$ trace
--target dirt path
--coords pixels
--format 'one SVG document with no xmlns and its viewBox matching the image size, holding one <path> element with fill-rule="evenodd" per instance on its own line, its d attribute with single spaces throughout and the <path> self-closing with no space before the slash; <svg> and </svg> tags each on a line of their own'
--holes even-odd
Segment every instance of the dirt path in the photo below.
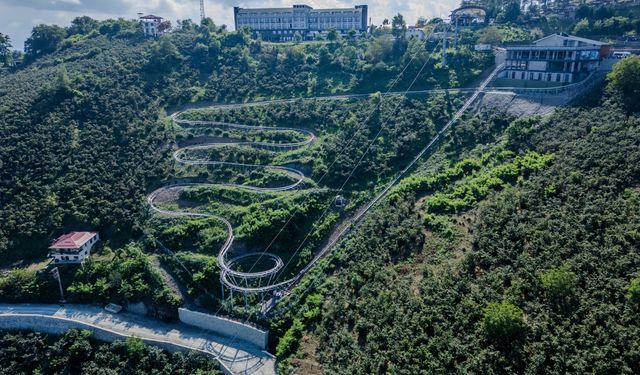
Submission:
<svg viewBox="0 0 640 375">
<path fill-rule="evenodd" d="M 188 293 L 185 287 L 181 283 L 177 281 L 171 273 L 169 267 L 161 261 L 157 255 L 151 255 L 152 265 L 158 270 L 166 285 L 175 293 L 182 299 L 184 307 L 190 309 L 195 308 L 195 304 L 193 299 Z"/>
</svg>

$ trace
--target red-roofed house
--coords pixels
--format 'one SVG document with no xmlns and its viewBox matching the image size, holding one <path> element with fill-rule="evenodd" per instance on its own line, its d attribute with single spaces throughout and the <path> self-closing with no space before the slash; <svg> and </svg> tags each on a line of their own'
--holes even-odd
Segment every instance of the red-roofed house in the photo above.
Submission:
<svg viewBox="0 0 640 375">
<path fill-rule="evenodd" d="M 49 249 L 50 251 L 49 256 L 54 257 L 54 263 L 82 263 L 90 254 L 91 249 L 95 243 L 99 240 L 99 234 L 96 232 L 71 232 L 61 236 L 53 242 Z"/>
</svg>

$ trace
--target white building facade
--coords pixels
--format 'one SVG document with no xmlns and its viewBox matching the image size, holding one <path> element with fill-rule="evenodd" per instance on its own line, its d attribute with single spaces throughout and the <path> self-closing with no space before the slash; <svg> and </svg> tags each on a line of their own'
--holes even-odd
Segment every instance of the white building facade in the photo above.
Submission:
<svg viewBox="0 0 640 375">
<path fill-rule="evenodd" d="M 426 37 L 425 33 L 423 28 L 418 27 L 414 26 L 408 26 L 406 32 L 406 36 L 408 39 L 415 38 L 419 40 L 424 40 Z"/>
<path fill-rule="evenodd" d="M 255 35 L 259 34 L 264 40 L 277 41 L 289 41 L 294 40 L 294 36 L 297 32 L 304 39 L 312 39 L 317 33 L 324 34 L 330 29 L 334 29 L 345 35 L 350 29 L 361 33 L 367 31 L 368 21 L 368 5 L 358 5 L 353 8 L 337 9 L 315 9 L 306 5 L 295 5 L 291 8 L 259 8 L 249 9 L 234 7 L 234 17 L 236 30 L 246 27 Z"/>
<path fill-rule="evenodd" d="M 56 239 L 49 248 L 49 256 L 51 256 L 56 264 L 69 263 L 82 263 L 90 255 L 92 247 L 99 241 L 99 234 L 96 232 L 70 232 Z"/>
<path fill-rule="evenodd" d="M 555 82 L 557 84 L 567 84 L 581 81 L 593 72 L 598 70 L 601 59 L 610 53 L 610 46 L 605 43 L 564 34 L 554 34 L 538 40 L 531 45 L 521 46 L 510 46 L 506 48 L 507 53 L 504 71 L 500 73 L 501 78 L 521 80 Z"/>
<path fill-rule="evenodd" d="M 142 25 L 145 35 L 155 37 L 161 34 L 159 27 L 162 22 L 163 18 L 153 15 L 147 15 L 145 16 L 140 16 L 139 19 Z"/>
</svg>

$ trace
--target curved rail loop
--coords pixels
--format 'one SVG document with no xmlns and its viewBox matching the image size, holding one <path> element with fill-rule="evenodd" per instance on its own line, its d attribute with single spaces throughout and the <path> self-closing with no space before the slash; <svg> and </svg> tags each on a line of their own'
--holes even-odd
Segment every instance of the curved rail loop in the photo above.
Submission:
<svg viewBox="0 0 640 375">
<path fill-rule="evenodd" d="M 180 119 L 181 111 L 170 116 L 175 123 L 182 125 L 194 125 L 231 128 L 241 131 L 289 131 L 301 134 L 305 137 L 304 141 L 280 143 L 244 141 L 240 142 L 206 143 L 183 147 L 176 150 L 173 154 L 173 159 L 178 163 L 185 165 L 217 165 L 281 171 L 292 177 L 294 182 L 285 186 L 273 187 L 264 187 L 227 183 L 211 183 L 189 182 L 166 185 L 155 190 L 148 196 L 147 201 L 152 210 L 159 214 L 167 216 L 195 218 L 213 218 L 223 223 L 227 231 L 227 237 L 218 254 L 217 258 L 221 271 L 221 281 L 229 290 L 244 292 L 266 292 L 283 287 L 278 284 L 255 287 L 248 286 L 250 280 L 271 279 L 281 270 L 284 264 L 281 258 L 274 254 L 267 253 L 261 254 L 272 262 L 272 268 L 263 271 L 253 272 L 244 272 L 234 269 L 237 264 L 244 259 L 257 254 L 246 254 L 229 259 L 228 254 L 233 244 L 235 238 L 232 224 L 225 217 L 209 214 L 165 209 L 158 207 L 156 201 L 162 193 L 174 190 L 180 190 L 192 186 L 233 187 L 258 192 L 279 192 L 292 190 L 297 188 L 304 182 L 305 176 L 303 172 L 294 168 L 283 166 L 249 164 L 198 159 L 189 159 L 184 155 L 191 151 L 232 145 L 237 146 L 245 145 L 250 147 L 276 149 L 280 150 L 301 148 L 312 144 L 316 139 L 315 134 L 309 130 L 287 127 L 277 127 L 255 126 L 213 121 L 188 120 Z M 244 282 L 244 287 L 239 283 Z"/>
</svg>

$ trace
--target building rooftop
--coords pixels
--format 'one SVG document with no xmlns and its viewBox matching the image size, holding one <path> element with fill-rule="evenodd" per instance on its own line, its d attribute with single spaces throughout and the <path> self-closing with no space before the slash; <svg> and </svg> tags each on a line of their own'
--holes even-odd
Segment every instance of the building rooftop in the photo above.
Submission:
<svg viewBox="0 0 640 375">
<path fill-rule="evenodd" d="M 145 19 L 158 20 L 162 20 L 163 18 L 158 16 L 152 15 L 145 15 L 147 16 L 142 16 L 138 18 L 141 19 Z"/>
<path fill-rule="evenodd" d="M 99 234 L 96 232 L 71 232 L 61 236 L 53 242 L 49 249 L 80 249 L 83 245 L 94 237 Z"/>
<path fill-rule="evenodd" d="M 562 33 L 563 34 L 553 34 L 540 39 L 534 42 L 534 44 L 536 44 L 544 40 L 551 38 L 557 38 L 559 37 L 563 39 L 572 40 L 596 46 L 600 46 L 608 44 L 607 43 L 589 39 L 575 36 L 573 36 Z"/>
<path fill-rule="evenodd" d="M 554 46 L 547 46 L 525 45 L 514 45 L 512 46 L 507 46 L 506 49 L 509 50 L 550 50 L 548 51 L 555 50 L 561 51 L 568 50 L 593 50 L 599 48 L 595 46 L 583 46 L 579 47 L 575 46 L 574 47 Z"/>
<path fill-rule="evenodd" d="M 239 11 L 260 12 L 269 11 L 273 12 L 278 11 L 282 12 L 283 11 L 292 11 L 295 9 L 301 9 L 299 8 L 290 7 L 288 8 L 279 7 L 269 8 L 251 8 L 235 7 Z M 306 7 L 306 9 L 314 11 L 346 11 L 361 10 L 360 6 L 350 8 L 321 8 L 315 9 L 311 7 Z"/>
</svg>

